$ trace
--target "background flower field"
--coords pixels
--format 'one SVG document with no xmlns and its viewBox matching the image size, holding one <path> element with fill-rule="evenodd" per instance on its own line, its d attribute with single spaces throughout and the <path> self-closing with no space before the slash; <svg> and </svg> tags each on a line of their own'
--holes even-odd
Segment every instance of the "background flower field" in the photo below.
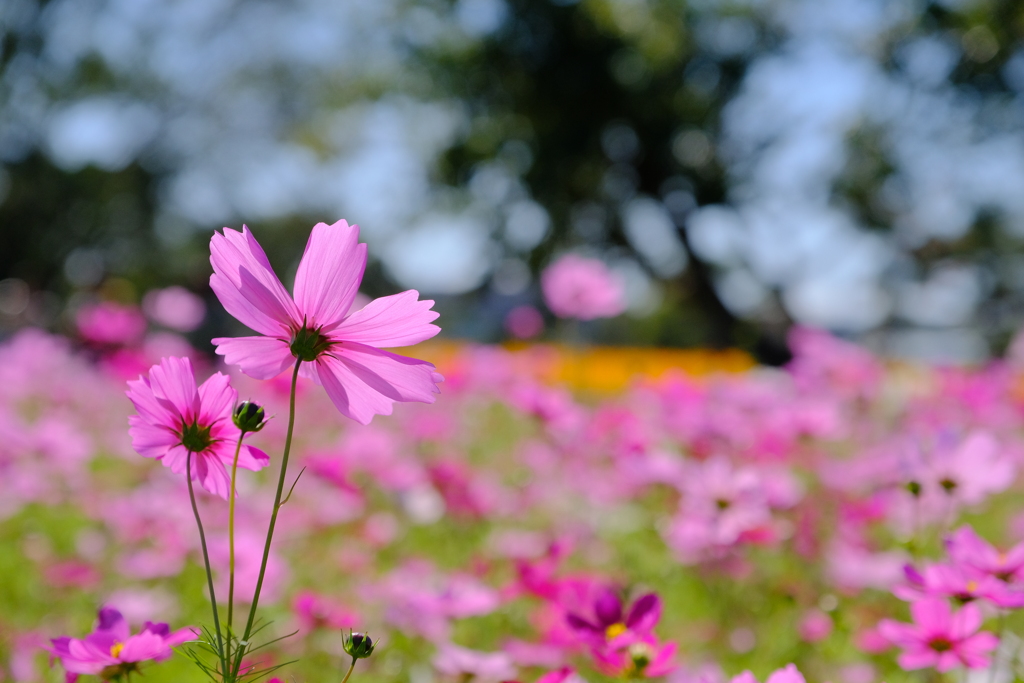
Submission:
<svg viewBox="0 0 1024 683">
<path fill-rule="evenodd" d="M 381 642 L 355 675 L 381 681 L 528 681 L 569 664 L 588 682 L 631 673 L 594 657 L 592 646 L 566 615 L 594 620 L 594 602 L 610 587 L 627 604 L 650 591 L 660 597 L 663 612 L 652 633 L 660 645 L 677 645 L 667 681 L 724 681 L 749 668 L 759 679 L 792 661 L 810 681 L 854 683 L 940 676 L 902 672 L 895 647 L 878 630 L 883 619 L 909 622 L 907 600 L 936 595 L 954 605 L 981 606 L 987 631 L 1003 634 L 994 681 L 1016 675 L 1018 574 L 1009 572 L 997 592 L 967 596 L 905 571 L 908 562 L 926 576 L 929 562 L 967 569 L 942 542 L 966 523 L 1003 550 L 1024 539 L 1024 510 L 1019 503 L 1024 372 L 1013 356 L 968 370 L 888 362 L 822 332 L 796 328 L 789 338 L 795 359 L 782 370 L 757 366 L 737 354 L 617 350 L 425 344 L 413 351 L 436 364 L 446 380 L 435 405 L 404 404 L 365 427 L 342 419 L 322 391 L 300 382 L 294 473 L 306 468 L 283 512 L 264 590 L 265 639 L 298 632 L 263 651 L 268 662 L 300 660 L 279 674 L 284 681 L 341 680 L 343 629 L 367 630 Z M 152 332 L 140 343 L 114 348 L 25 328 L 0 346 L 0 544 L 0 630 L 5 681 L 63 681 L 61 667 L 47 668 L 48 638 L 87 632 L 101 604 L 118 608 L 136 630 L 146 620 L 170 622 L 173 628 L 205 623 L 205 583 L 184 480 L 130 449 L 125 381 L 144 371 L 170 348 L 192 356 L 201 377 L 214 370 L 208 359 L 166 332 Z M 238 531 L 240 595 L 251 594 L 273 482 L 267 473 L 248 474 L 239 483 Z M 273 420 L 250 441 L 276 459 L 284 440 L 288 377 L 261 383 L 234 374 L 240 398 L 260 396 Z M 219 582 L 226 564 L 226 502 L 202 491 L 200 499 Z M 199 680 L 185 656 L 144 669 L 149 682 Z"/>
</svg>

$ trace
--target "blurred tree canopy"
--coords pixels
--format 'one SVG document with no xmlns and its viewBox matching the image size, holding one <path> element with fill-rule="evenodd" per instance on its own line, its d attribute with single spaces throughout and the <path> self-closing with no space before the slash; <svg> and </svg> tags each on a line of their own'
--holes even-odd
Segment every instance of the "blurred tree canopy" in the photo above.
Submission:
<svg viewBox="0 0 1024 683">
<path fill-rule="evenodd" d="M 27 322 L 59 327 L 80 302 L 97 297 L 137 300 L 147 289 L 179 282 L 207 296 L 207 242 L 212 229 L 249 223 L 281 273 L 292 273 L 311 223 L 344 217 L 361 225 L 373 259 L 365 289 L 374 296 L 410 286 L 437 297 L 450 335 L 502 339 L 504 314 L 518 304 L 542 305 L 536 275 L 559 253 L 579 251 L 605 259 L 626 283 L 631 307 L 623 318 L 584 325 L 587 338 L 610 343 L 741 346 L 768 360 L 781 360 L 785 329 L 797 321 L 864 338 L 890 353 L 969 360 L 1000 349 L 1021 324 L 1024 260 L 1024 9 L 1015 2 L 839 0 L 507 0 L 306 2 L 8 0 L 0 10 L 0 281 L 0 321 L 7 329 Z M 25 307 L 2 300 L 16 279 L 34 292 Z"/>
</svg>

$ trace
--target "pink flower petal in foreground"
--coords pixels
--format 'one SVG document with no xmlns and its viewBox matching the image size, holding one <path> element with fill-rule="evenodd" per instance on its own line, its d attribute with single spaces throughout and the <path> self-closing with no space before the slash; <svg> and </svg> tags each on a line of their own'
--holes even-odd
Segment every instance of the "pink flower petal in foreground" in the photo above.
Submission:
<svg viewBox="0 0 1024 683">
<path fill-rule="evenodd" d="M 226 467 L 232 463 L 236 444 L 240 434 L 232 419 L 232 411 L 237 399 L 237 392 L 231 387 L 227 376 L 217 372 L 197 388 L 192 365 L 188 358 L 170 357 L 152 367 L 148 377 L 129 382 L 128 396 L 139 414 L 128 417 L 133 448 L 141 455 L 159 460 L 177 474 L 185 472 L 188 452 L 193 452 L 191 475 L 205 489 L 226 499 L 230 488 L 230 479 Z M 270 458 L 259 449 L 244 444 L 240 450 L 238 466 L 257 472 L 268 464 Z"/>
<path fill-rule="evenodd" d="M 366 263 L 366 245 L 358 243 L 358 227 L 343 220 L 331 225 L 320 223 L 314 227 L 298 269 L 292 299 L 274 273 L 263 250 L 245 225 L 242 232 L 226 229 L 211 239 L 211 286 L 228 312 L 264 337 L 214 338 L 217 353 L 255 379 L 271 379 L 292 366 L 298 359 L 305 362 L 300 372 L 323 386 L 340 413 L 365 425 L 377 414 L 391 414 L 394 401 L 434 402 L 442 378 L 430 363 L 382 351 L 379 347 L 407 346 L 429 339 L 441 330 L 431 322 L 439 315 L 431 310 L 433 300 L 420 301 L 415 290 L 373 300 L 363 308 L 348 314 L 356 297 Z"/>
</svg>

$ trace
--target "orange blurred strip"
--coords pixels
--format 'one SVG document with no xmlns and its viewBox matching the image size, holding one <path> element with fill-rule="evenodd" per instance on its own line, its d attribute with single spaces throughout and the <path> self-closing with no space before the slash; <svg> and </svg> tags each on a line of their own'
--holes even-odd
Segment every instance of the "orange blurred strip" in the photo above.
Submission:
<svg viewBox="0 0 1024 683">
<path fill-rule="evenodd" d="M 754 359 L 747 353 L 737 349 L 724 350 L 594 346 L 583 347 L 515 342 L 502 346 L 523 364 L 525 372 L 548 384 L 568 386 L 573 389 L 603 393 L 619 392 L 639 379 L 657 380 L 674 371 L 693 376 L 703 376 L 715 373 L 742 373 L 756 366 Z M 405 355 L 426 359 L 434 363 L 442 373 L 460 366 L 460 356 L 473 344 L 459 341 L 436 340 L 396 351 Z"/>
</svg>

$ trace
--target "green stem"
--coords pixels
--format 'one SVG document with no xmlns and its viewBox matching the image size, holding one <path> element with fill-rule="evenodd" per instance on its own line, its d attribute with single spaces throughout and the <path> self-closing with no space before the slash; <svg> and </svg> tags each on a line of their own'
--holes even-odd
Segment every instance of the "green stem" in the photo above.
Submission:
<svg viewBox="0 0 1024 683">
<path fill-rule="evenodd" d="M 227 621 L 227 627 L 230 635 L 233 620 L 233 603 L 235 580 L 235 537 L 234 532 L 236 492 L 236 480 L 238 461 L 241 447 L 245 432 L 239 434 L 234 455 L 231 473 L 231 481 L 229 501 L 229 587 Z"/>
<path fill-rule="evenodd" d="M 347 683 L 354 669 L 357 659 L 358 658 L 353 657 L 352 662 L 346 674 L 341 683 Z"/>
<path fill-rule="evenodd" d="M 223 639 L 219 619 L 219 615 L 212 576 L 212 572 L 204 529 L 196 501 L 191 475 L 191 464 L 193 453 L 189 450 L 186 461 L 186 478 L 192 508 L 198 528 L 209 591 L 215 629 L 217 637 L 217 647 L 222 665 L 226 670 L 227 658 L 224 649 Z"/>
<path fill-rule="evenodd" d="M 281 504 L 292 440 L 295 417 L 295 404 L 297 379 L 302 360 L 297 358 L 291 380 L 289 412 L 289 419 L 279 478 L 274 505 L 270 520 L 259 573 L 245 629 L 236 655 L 233 670 L 236 676 L 251 635 L 261 590 L 264 579 L 277 519 Z"/>
</svg>

